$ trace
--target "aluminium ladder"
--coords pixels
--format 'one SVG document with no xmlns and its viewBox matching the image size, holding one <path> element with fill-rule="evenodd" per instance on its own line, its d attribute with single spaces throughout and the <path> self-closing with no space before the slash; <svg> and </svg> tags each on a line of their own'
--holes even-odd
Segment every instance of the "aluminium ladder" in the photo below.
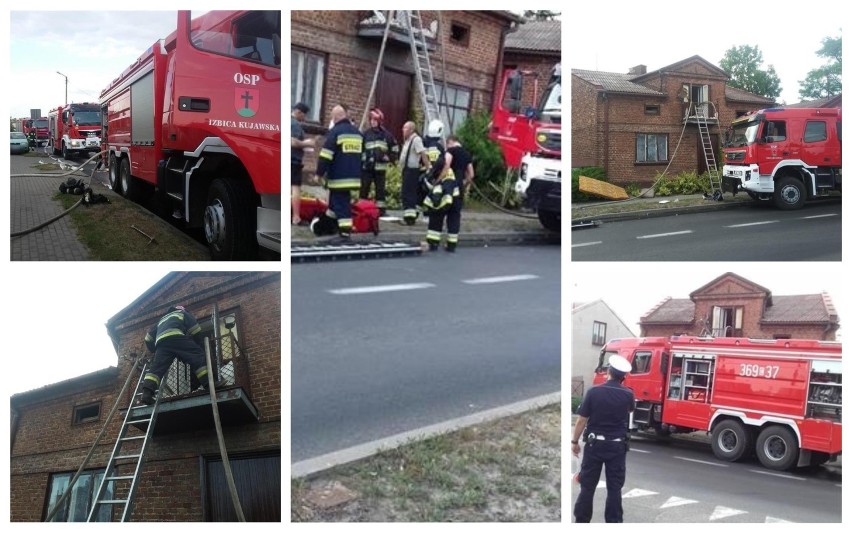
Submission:
<svg viewBox="0 0 852 533">
<path fill-rule="evenodd" d="M 112 505 L 124 507 L 121 513 L 121 522 L 129 521 L 132 510 L 133 500 L 138 483 L 146 451 L 152 437 L 161 397 L 164 393 L 165 384 L 161 384 L 153 406 L 149 406 L 136 401 L 142 396 L 142 385 L 149 363 L 143 366 L 139 379 L 110 457 L 100 484 L 94 496 L 92 508 L 88 516 L 87 522 L 97 521 L 97 517 L 102 505 Z M 141 435 L 128 436 L 128 429 L 134 425 L 145 425 L 145 432 Z M 111 494 L 107 495 L 105 490 L 109 485 L 113 481 Z M 150 407 L 150 414 L 140 414 Z M 118 474 L 119 469 L 126 473 Z M 125 444 L 130 450 L 124 450 Z M 132 472 L 126 470 L 132 467 Z"/>
<path fill-rule="evenodd" d="M 708 122 L 707 121 L 710 102 L 694 103 L 695 117 L 701 139 L 706 166 L 710 179 L 710 184 L 711 188 L 710 195 L 714 200 L 721 200 L 723 192 L 721 179 L 714 151 L 712 138 L 710 134 Z"/>
<path fill-rule="evenodd" d="M 423 106 L 425 118 L 425 128 L 432 120 L 440 118 L 438 98 L 434 77 L 427 44 L 419 11 L 401 11 L 403 21 L 409 36 L 409 41 L 420 98 Z"/>
</svg>

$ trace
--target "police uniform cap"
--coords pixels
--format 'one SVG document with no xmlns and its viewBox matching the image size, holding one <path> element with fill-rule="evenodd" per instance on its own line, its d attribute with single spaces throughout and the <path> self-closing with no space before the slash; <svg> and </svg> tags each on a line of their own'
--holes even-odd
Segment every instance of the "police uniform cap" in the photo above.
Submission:
<svg viewBox="0 0 852 533">
<path fill-rule="evenodd" d="M 610 368 L 622 374 L 628 374 L 632 369 L 631 363 L 623 357 L 618 355 L 614 355 L 609 358 L 609 362 Z"/>
</svg>

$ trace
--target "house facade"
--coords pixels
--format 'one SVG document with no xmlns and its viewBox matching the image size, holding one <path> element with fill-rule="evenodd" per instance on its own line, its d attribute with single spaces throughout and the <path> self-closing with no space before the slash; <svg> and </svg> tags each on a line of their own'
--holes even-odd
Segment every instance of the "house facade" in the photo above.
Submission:
<svg viewBox="0 0 852 533">
<path fill-rule="evenodd" d="M 556 66 L 561 63 L 561 20 L 529 20 L 520 25 L 513 31 L 506 36 L 503 63 L 504 69 L 517 69 L 534 74 L 524 77 L 521 108 L 532 106 L 534 98 L 539 98 L 550 79 Z M 538 85 L 538 91 L 534 90 L 536 80 Z"/>
<path fill-rule="evenodd" d="M 701 174 L 706 171 L 705 155 L 696 117 L 699 112 L 708 125 L 718 160 L 723 132 L 733 119 L 746 113 L 773 105 L 773 100 L 728 86 L 729 76 L 722 70 L 699 56 L 693 56 L 650 73 L 643 64 L 631 68 L 628 74 L 572 69 L 572 167 L 594 166 L 603 167 L 611 182 L 622 185 L 633 183 L 643 186 L 651 185 L 658 174 L 667 169 L 668 176 L 690 171 Z"/>
<path fill-rule="evenodd" d="M 12 521 L 44 521 L 93 445 L 100 430 L 106 430 L 69 498 L 58 513 L 56 521 L 85 521 L 121 426 L 140 372 L 134 363 L 145 354 L 143 335 L 172 305 L 182 304 L 197 318 L 211 344 L 211 359 L 222 384 L 217 387 L 217 402 L 227 451 L 243 511 L 248 521 L 281 521 L 281 406 L 280 272 L 182 272 L 169 274 L 105 324 L 115 349 L 117 366 L 12 396 L 11 405 L 10 511 Z M 188 368 L 176 360 L 164 378 L 159 412 L 142 470 L 131 517 L 131 521 L 232 521 L 236 519 L 225 478 L 208 392 L 193 389 Z M 117 519 L 121 509 L 104 508 L 100 520 Z M 105 420 L 114 404 L 119 410 L 107 425 Z M 123 395 L 120 390 L 131 372 L 130 386 Z"/>
<path fill-rule="evenodd" d="M 304 101 L 310 108 L 305 129 L 309 135 L 321 135 L 326 132 L 332 108 L 338 104 L 345 105 L 357 127 L 361 120 L 377 68 L 388 11 L 291 11 L 291 105 Z M 473 111 L 491 109 L 493 95 L 502 71 L 505 36 L 522 20 L 508 11 L 420 11 L 427 38 L 432 66 L 440 101 L 444 102 L 442 117 L 449 130 L 455 129 Z M 399 141 L 403 123 L 414 119 L 421 129 L 423 123 L 408 35 L 402 20 L 393 16 L 377 80 L 373 104 L 381 108 L 386 116 L 385 126 Z M 315 155 L 306 154 L 305 170 L 315 169 Z M 436 47 L 435 32 L 440 21 L 440 47 Z M 444 98 L 444 80 L 447 86 Z"/>
<path fill-rule="evenodd" d="M 839 317 L 828 293 L 778 296 L 772 294 L 771 290 L 732 273 L 726 273 L 692 292 L 687 299 L 667 298 L 655 306 L 640 318 L 640 336 L 657 336 L 688 335 L 726 337 L 746 337 L 758 339 L 772 339 L 795 338 L 823 340 L 835 340 L 835 334 L 839 326 Z"/>
<path fill-rule="evenodd" d="M 592 385 L 594 372 L 598 365 L 600 352 L 604 345 L 611 339 L 636 337 L 629 327 L 603 300 L 596 300 L 588 303 L 576 304 L 572 310 L 572 334 L 571 357 L 572 387 L 571 396 L 580 396 Z"/>
</svg>

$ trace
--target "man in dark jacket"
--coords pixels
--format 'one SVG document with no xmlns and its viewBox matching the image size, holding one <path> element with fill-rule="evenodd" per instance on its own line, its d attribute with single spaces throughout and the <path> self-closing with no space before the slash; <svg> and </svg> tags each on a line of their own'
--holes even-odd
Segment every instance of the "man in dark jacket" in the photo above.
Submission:
<svg viewBox="0 0 852 533">
<path fill-rule="evenodd" d="M 371 184 L 375 183 L 375 202 L 383 216 L 387 207 L 386 200 L 386 172 L 389 167 L 399 156 L 399 148 L 393 135 L 383 126 L 384 115 L 380 108 L 374 108 L 369 111 L 370 127 L 363 132 L 364 138 L 364 150 L 363 167 L 361 177 L 360 199 L 369 199 Z"/>
<path fill-rule="evenodd" d="M 163 377 L 176 357 L 189 366 L 194 375 L 205 389 L 209 388 L 205 354 L 194 337 L 201 332 L 201 328 L 193 315 L 186 311 L 183 306 L 177 305 L 170 308 L 167 314 L 160 318 L 157 324 L 148 331 L 144 339 L 147 348 L 156 354 L 143 380 L 143 394 L 141 401 L 147 405 L 155 403 L 154 395 L 160 384 Z"/>
</svg>

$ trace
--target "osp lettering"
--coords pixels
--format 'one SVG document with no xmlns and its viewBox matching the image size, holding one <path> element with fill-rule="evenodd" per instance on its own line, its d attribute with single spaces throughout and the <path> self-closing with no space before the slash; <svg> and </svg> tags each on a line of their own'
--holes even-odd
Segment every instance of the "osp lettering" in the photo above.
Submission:
<svg viewBox="0 0 852 533">
<path fill-rule="evenodd" d="M 235 83 L 242 84 L 251 85 L 253 86 L 257 84 L 260 78 L 260 75 L 248 75 L 240 73 L 236 73 L 233 78 Z"/>
</svg>

